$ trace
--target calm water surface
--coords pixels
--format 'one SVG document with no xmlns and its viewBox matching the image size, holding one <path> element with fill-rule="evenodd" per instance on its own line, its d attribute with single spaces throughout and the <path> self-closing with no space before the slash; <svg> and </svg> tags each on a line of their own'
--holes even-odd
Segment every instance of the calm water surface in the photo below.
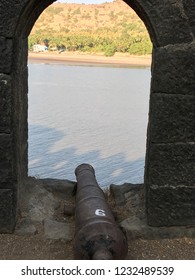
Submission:
<svg viewBox="0 0 195 280">
<path fill-rule="evenodd" d="M 77 66 L 42 64 L 29 64 L 29 116 L 28 120 L 29 126 L 29 175 L 44 178 L 54 178 L 75 180 L 74 169 L 83 162 L 89 163 L 94 166 L 99 184 L 103 187 L 112 183 L 119 184 L 126 182 L 137 183 L 143 182 L 146 141 L 146 136 L 148 117 L 150 82 L 150 68 L 120 68 L 91 66 Z"/>
</svg>

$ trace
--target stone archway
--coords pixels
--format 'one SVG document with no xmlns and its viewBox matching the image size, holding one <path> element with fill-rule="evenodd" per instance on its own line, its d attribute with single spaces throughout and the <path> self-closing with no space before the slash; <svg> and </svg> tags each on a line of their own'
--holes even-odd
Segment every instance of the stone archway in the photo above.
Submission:
<svg viewBox="0 0 195 280">
<path fill-rule="evenodd" d="M 154 46 L 153 53 L 152 74 L 150 104 L 145 172 L 146 208 L 148 224 L 154 226 L 191 225 L 195 223 L 195 192 L 194 185 L 195 181 L 194 162 L 195 149 L 194 138 L 194 74 L 195 54 L 194 1 L 180 0 L 176 2 L 168 0 L 160 1 L 152 0 L 148 1 L 140 0 L 125 0 L 125 2 L 135 10 L 147 27 Z M 28 91 L 27 44 L 28 35 L 38 17 L 46 7 L 53 3 L 53 0 L 11 0 L 2 2 L 0 6 L 0 107 L 0 217 L 0 232 L 12 232 L 15 225 L 18 201 L 23 190 L 24 182 L 27 177 L 27 161 L 28 138 L 27 115 L 28 104 L 27 95 Z"/>
</svg>

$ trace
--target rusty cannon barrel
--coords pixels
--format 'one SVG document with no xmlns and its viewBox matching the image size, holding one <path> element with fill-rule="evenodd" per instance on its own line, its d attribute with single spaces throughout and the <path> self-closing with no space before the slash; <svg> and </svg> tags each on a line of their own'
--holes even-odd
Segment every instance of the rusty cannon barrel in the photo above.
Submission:
<svg viewBox="0 0 195 280">
<path fill-rule="evenodd" d="M 97 183 L 94 168 L 88 164 L 81 164 L 76 168 L 75 172 L 77 180 L 76 202 L 75 217 L 75 227 L 74 250 L 74 255 L 75 259 L 92 259 L 96 260 L 121 259 L 125 259 L 128 249 L 127 241 L 123 233 L 116 223 L 112 213 L 107 203 L 106 202 L 104 193 Z"/>
</svg>

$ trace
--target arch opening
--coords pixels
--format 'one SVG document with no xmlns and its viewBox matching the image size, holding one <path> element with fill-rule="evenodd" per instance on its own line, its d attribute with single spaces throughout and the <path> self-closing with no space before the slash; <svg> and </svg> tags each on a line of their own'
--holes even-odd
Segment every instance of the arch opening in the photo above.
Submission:
<svg viewBox="0 0 195 280">
<path fill-rule="evenodd" d="M 150 67 L 140 68 L 117 67 L 96 67 L 89 65 L 66 65 L 60 65 L 58 64 L 53 63 L 52 66 L 42 64 L 41 66 L 34 64 L 30 65 L 30 70 L 32 70 L 32 91 L 36 92 L 36 96 L 31 95 L 31 89 L 29 97 L 31 103 L 31 96 L 34 109 L 30 107 L 30 137 L 30 149 L 29 159 L 30 175 L 43 178 L 47 177 L 74 180 L 74 170 L 77 165 L 83 162 L 90 162 L 101 174 L 96 175 L 103 187 L 112 183 L 121 184 L 125 182 L 138 183 L 143 183 L 146 142 L 146 135 L 148 108 L 150 79 Z M 39 115 L 42 111 L 47 98 L 44 92 L 49 93 L 51 99 L 49 108 L 46 109 L 45 121 L 39 122 Z M 41 132 L 43 143 L 41 149 L 38 138 L 36 141 L 36 132 L 40 136 Z M 65 111 L 67 115 L 56 115 L 54 108 L 59 112 Z M 53 92 L 60 100 L 55 106 L 55 101 L 53 98 Z M 43 140 L 50 138 L 50 135 L 55 135 L 48 144 Z M 50 74 L 50 78 L 48 83 L 48 77 L 47 70 Z M 56 88 L 56 84 L 60 85 L 59 89 Z M 35 105 L 38 99 L 40 104 Z M 134 95 L 129 93 L 134 91 Z M 99 115 L 103 119 L 100 121 Z M 137 131 L 134 126 L 138 126 Z M 38 108 L 38 114 L 35 113 Z M 35 117 L 33 120 L 33 113 Z"/>
<path fill-rule="evenodd" d="M 194 116 L 193 104 L 194 82 L 194 33 L 192 16 L 193 6 L 192 0 L 188 5 L 188 9 L 184 3 L 173 3 L 173 1 L 165 1 L 124 0 L 135 10 L 147 27 L 154 47 L 153 51 L 151 91 L 149 114 L 147 145 L 146 151 L 145 178 L 144 184 L 146 191 L 146 205 L 148 224 L 156 226 L 194 225 L 194 188 L 194 174 L 193 170 L 194 146 L 193 124 Z M 0 195 L 2 199 L 0 206 L 2 213 L 0 221 L 1 232 L 11 232 L 15 225 L 18 206 L 17 194 L 21 195 L 26 189 L 25 181 L 28 177 L 28 126 L 27 122 L 28 102 L 27 96 L 28 92 L 28 70 L 27 66 L 28 48 L 28 36 L 35 22 L 44 9 L 54 2 L 50 0 L 33 0 L 25 1 L 19 0 L 8 6 L 7 1 L 3 1 L 1 7 L 2 16 L 0 25 L 1 33 L 1 61 L 0 65 L 1 71 L 1 93 L 2 97 L 1 108 L 1 166 L 1 186 Z M 178 199 L 171 200 L 174 195 Z"/>
</svg>

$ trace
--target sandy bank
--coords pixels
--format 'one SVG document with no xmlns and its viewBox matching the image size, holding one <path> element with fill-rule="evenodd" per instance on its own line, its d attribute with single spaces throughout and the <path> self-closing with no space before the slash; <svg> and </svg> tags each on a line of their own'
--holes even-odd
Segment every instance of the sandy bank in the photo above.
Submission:
<svg viewBox="0 0 195 280">
<path fill-rule="evenodd" d="M 85 54 L 77 53 L 52 53 L 48 52 L 42 53 L 37 53 L 29 52 L 29 63 L 49 63 L 58 64 L 79 65 L 83 65 L 81 64 L 90 65 L 106 65 L 130 67 L 132 66 L 145 67 L 150 67 L 151 63 L 151 56 L 135 56 L 125 55 L 115 54 L 115 56 L 110 57 L 106 57 L 102 55 Z"/>
</svg>

